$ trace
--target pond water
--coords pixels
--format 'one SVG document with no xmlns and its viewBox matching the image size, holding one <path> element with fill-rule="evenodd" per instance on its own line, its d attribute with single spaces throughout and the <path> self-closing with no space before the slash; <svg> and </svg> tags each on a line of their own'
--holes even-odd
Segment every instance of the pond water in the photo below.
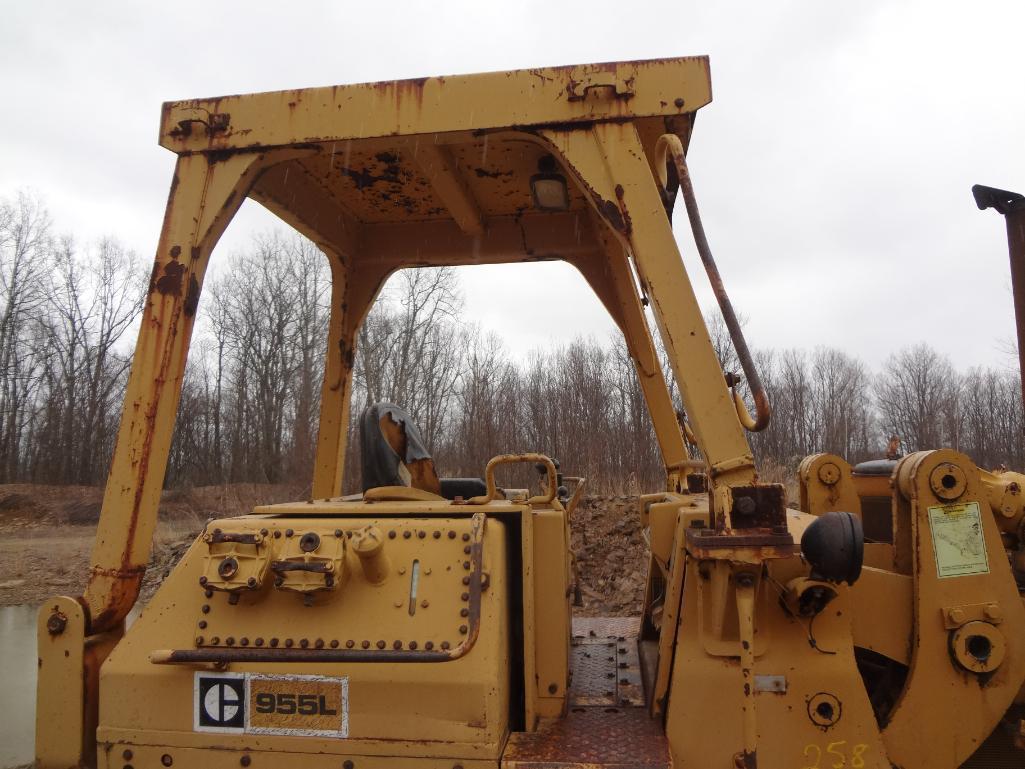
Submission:
<svg viewBox="0 0 1025 769">
<path fill-rule="evenodd" d="M 34 730 L 37 662 L 36 649 L 36 623 L 37 607 L 22 605 L 0 607 L 0 681 L 4 682 L 0 694 L 0 767 L 13 767 L 30 763 L 34 757 Z"/>
<path fill-rule="evenodd" d="M 3 685 L 0 689 L 0 769 L 8 769 L 33 763 L 35 754 L 34 733 L 38 660 L 37 653 L 36 628 L 38 607 L 28 605 L 0 606 L 0 681 Z M 141 611 L 141 605 L 137 604 L 127 618 L 126 625 L 130 625 Z"/>
</svg>

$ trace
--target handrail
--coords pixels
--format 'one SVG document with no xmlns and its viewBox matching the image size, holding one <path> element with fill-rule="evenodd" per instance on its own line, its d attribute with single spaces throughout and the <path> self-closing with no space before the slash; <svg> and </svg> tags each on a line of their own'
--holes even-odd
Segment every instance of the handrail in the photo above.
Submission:
<svg viewBox="0 0 1025 769">
<path fill-rule="evenodd" d="M 700 216 L 692 183 L 686 163 L 684 148 L 679 138 L 673 134 L 666 134 L 660 137 L 656 145 L 656 166 L 662 188 L 666 189 L 668 184 L 667 155 L 672 156 L 699 255 L 704 266 L 742 368 L 750 387 L 756 410 L 756 416 L 752 418 L 733 384 L 731 388 L 741 424 L 749 431 L 756 432 L 766 429 L 771 416 L 771 409 L 763 386 L 736 315 L 711 252 Z"/>
<path fill-rule="evenodd" d="M 498 498 L 498 491 L 494 476 L 495 468 L 502 464 L 525 463 L 544 464 L 547 472 L 547 493 L 530 497 L 527 501 L 529 505 L 550 503 L 555 499 L 558 489 L 556 469 L 553 460 L 545 455 L 536 453 L 498 455 L 492 458 L 488 463 L 485 470 L 486 494 L 466 500 L 465 504 L 482 505 Z"/>
</svg>

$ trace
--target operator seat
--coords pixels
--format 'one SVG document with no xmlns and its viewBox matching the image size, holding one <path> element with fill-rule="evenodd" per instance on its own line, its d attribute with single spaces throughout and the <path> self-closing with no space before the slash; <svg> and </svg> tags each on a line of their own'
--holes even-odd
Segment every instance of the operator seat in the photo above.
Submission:
<svg viewBox="0 0 1025 769">
<path fill-rule="evenodd" d="M 362 464 L 362 488 L 364 493 L 375 488 L 401 486 L 411 487 L 452 500 L 458 497 L 468 498 L 486 494 L 486 484 L 480 478 L 439 478 L 432 457 L 426 447 L 419 429 L 408 412 L 396 405 L 384 401 L 367 406 L 360 418 L 360 440 Z"/>
</svg>

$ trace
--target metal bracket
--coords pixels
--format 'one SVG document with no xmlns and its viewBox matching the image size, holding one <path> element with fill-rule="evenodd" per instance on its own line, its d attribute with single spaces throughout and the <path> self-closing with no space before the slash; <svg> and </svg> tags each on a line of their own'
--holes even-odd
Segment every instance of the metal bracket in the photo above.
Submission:
<svg viewBox="0 0 1025 769">
<path fill-rule="evenodd" d="M 635 71 L 628 67 L 617 66 L 611 69 L 597 69 L 590 67 L 577 67 L 571 71 L 566 90 L 568 101 L 581 101 L 586 99 L 589 91 L 600 89 L 611 89 L 614 97 L 621 99 L 630 99 L 634 94 L 634 87 Z"/>
</svg>

